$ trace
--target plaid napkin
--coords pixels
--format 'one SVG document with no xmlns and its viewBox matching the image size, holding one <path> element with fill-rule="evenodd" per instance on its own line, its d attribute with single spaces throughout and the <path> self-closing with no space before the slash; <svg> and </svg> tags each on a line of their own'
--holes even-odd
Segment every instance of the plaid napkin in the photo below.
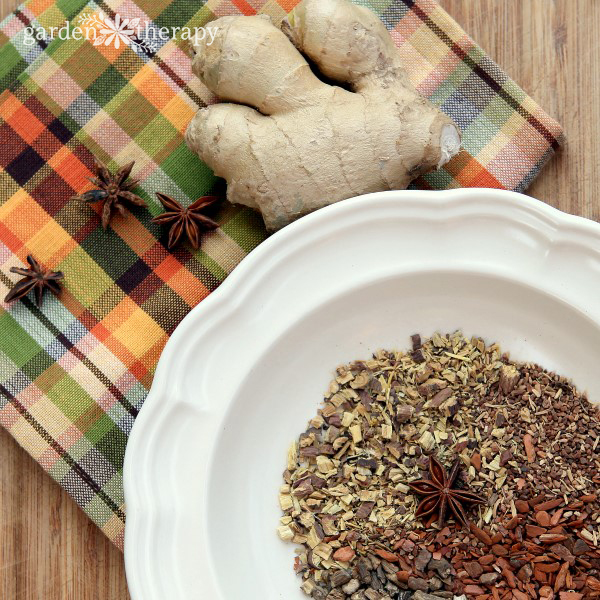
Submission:
<svg viewBox="0 0 600 600">
<path fill-rule="evenodd" d="M 162 211 L 153 193 L 158 190 L 188 202 L 204 194 L 222 194 L 225 186 L 186 147 L 182 134 L 198 108 L 214 100 L 191 72 L 183 41 L 160 42 L 154 49 L 92 45 L 88 40 L 54 40 L 44 48 L 24 47 L 18 33 L 24 18 L 5 20 L 1 31 L 14 37 L 0 51 L 12 57 L 3 70 L 5 83 L 31 62 L 2 97 L 0 108 L 0 295 L 1 299 L 18 277 L 8 272 L 11 266 L 22 266 L 28 254 L 33 254 L 43 265 L 66 273 L 61 299 L 48 296 L 40 310 L 30 301 L 0 305 L 0 421 L 53 478 L 60 483 L 115 544 L 122 547 L 125 515 L 122 485 L 122 464 L 128 435 L 150 387 L 155 367 L 164 344 L 182 318 L 223 281 L 242 258 L 266 237 L 260 218 L 248 209 L 224 205 L 216 216 L 222 228 L 204 236 L 200 252 L 184 246 L 168 253 L 165 235 L 150 219 Z M 464 133 L 464 150 L 443 169 L 416 182 L 416 187 L 434 189 L 479 186 L 524 190 L 561 143 L 561 127 L 499 69 L 433 0 L 368 0 L 363 2 L 383 18 L 404 56 L 412 81 L 459 124 Z M 75 0 L 60 2 L 44 11 L 48 3 L 32 0 L 20 10 L 28 19 L 56 23 L 68 17 L 76 24 L 82 15 L 102 13 L 150 21 L 150 27 L 201 26 L 219 15 L 266 12 L 278 23 L 297 2 L 293 0 L 211 0 L 199 4 L 183 0 L 116 0 L 83 5 Z M 69 199 L 88 189 L 94 154 L 113 168 L 135 159 L 134 175 L 142 180 L 137 192 L 147 200 L 150 209 L 135 209 L 124 218 L 117 215 L 108 231 L 101 229 L 98 208 Z"/>
<path fill-rule="evenodd" d="M 0 92 L 14 85 L 18 77 L 26 68 L 31 63 L 44 52 L 48 45 L 48 41 L 37 39 L 30 40 L 26 30 L 31 27 L 43 27 L 48 31 L 53 27 L 59 27 L 79 13 L 88 0 L 59 0 L 53 3 L 46 0 L 29 0 L 0 22 Z"/>
</svg>

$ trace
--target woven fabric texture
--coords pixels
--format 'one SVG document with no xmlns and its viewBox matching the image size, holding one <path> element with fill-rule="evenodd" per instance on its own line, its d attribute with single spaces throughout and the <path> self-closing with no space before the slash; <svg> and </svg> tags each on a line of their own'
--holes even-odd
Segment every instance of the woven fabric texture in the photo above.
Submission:
<svg viewBox="0 0 600 600">
<path fill-rule="evenodd" d="M 40 36 L 28 36 L 30 30 L 42 27 L 49 32 L 53 27 L 57 28 L 77 15 L 86 4 L 87 0 L 59 0 L 55 2 L 51 0 L 30 0 L 20 6 L 10 15 L 0 22 L 0 93 L 15 84 L 19 75 L 37 58 L 44 52 L 50 42 Z"/>
<path fill-rule="evenodd" d="M 2 68 L 5 88 L 0 106 L 0 295 L 3 299 L 18 277 L 8 269 L 23 265 L 29 253 L 45 266 L 65 273 L 62 297 L 47 296 L 41 310 L 29 299 L 0 306 L 0 421 L 41 466 L 64 487 L 109 538 L 122 547 L 125 515 L 121 470 L 127 437 L 148 392 L 162 348 L 181 319 L 219 285 L 246 254 L 267 237 L 260 218 L 250 210 L 225 204 L 214 213 L 222 228 L 204 235 L 199 252 L 183 246 L 170 253 L 166 248 L 166 232 L 150 222 L 162 210 L 154 194 L 158 190 L 187 203 L 206 193 L 223 195 L 224 185 L 186 146 L 182 135 L 197 109 L 215 100 L 191 72 L 184 41 L 172 40 L 135 49 L 127 45 L 94 46 L 89 40 L 57 39 L 25 51 L 22 35 L 25 19 L 13 16 L 3 22 L 2 33 L 10 38 L 0 51 L 11 58 Z M 413 83 L 457 122 L 464 134 L 464 150 L 443 169 L 416 181 L 415 187 L 433 189 L 480 186 L 524 190 L 561 143 L 561 128 L 497 66 L 433 0 L 369 0 L 362 2 L 381 16 L 404 56 Z M 98 13 L 148 20 L 148 39 L 154 27 L 201 26 L 219 15 L 265 12 L 278 23 L 295 4 L 295 0 L 210 0 L 204 4 L 180 0 L 122 0 L 83 4 L 74 0 L 55 3 L 30 1 L 19 11 L 29 19 L 52 25 L 68 19 L 75 23 Z M 93 155 L 115 168 L 135 159 L 134 177 L 142 179 L 136 192 L 148 201 L 148 209 L 136 208 L 123 217 L 117 215 L 106 232 L 100 225 L 99 207 L 70 199 L 91 187 L 86 178 L 93 175 Z"/>
</svg>

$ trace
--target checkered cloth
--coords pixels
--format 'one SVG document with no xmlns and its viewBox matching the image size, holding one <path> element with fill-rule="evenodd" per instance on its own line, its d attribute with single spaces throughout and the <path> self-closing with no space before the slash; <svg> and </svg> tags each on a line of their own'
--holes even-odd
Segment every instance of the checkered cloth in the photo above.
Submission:
<svg viewBox="0 0 600 600">
<path fill-rule="evenodd" d="M 20 6 L 17 10 L 0 22 L 0 92 L 14 85 L 18 77 L 26 68 L 31 63 L 44 52 L 48 45 L 47 41 L 34 39 L 30 44 L 26 31 L 27 27 L 44 27 L 47 31 L 52 27 L 59 27 L 79 13 L 86 4 L 88 0 L 60 0 L 56 2 L 50 2 L 46 0 L 31 0 Z"/>
<path fill-rule="evenodd" d="M 45 266 L 66 273 L 61 299 L 48 296 L 40 310 L 30 300 L 0 305 L 0 421 L 51 476 L 56 479 L 114 542 L 122 547 L 125 516 L 122 482 L 122 465 L 127 437 L 151 385 L 154 370 L 164 344 L 182 318 L 221 283 L 242 258 L 266 237 L 260 218 L 252 210 L 224 205 L 215 216 L 222 228 L 204 235 L 201 251 L 193 252 L 186 246 L 167 252 L 165 234 L 150 219 L 162 211 L 153 193 L 157 190 L 187 202 L 206 194 L 222 194 L 225 186 L 186 147 L 182 135 L 198 107 L 215 100 L 193 75 L 181 41 L 162 42 L 156 51 L 135 52 L 131 47 L 93 46 L 89 41 L 53 40 L 45 49 L 32 47 L 26 53 L 18 30 L 29 20 L 57 24 L 66 16 L 76 22 L 81 14 L 103 13 L 151 21 L 152 27 L 204 25 L 218 15 L 266 12 L 278 23 L 295 4 L 295 0 L 209 0 L 205 4 L 179 0 L 116 0 L 85 5 L 71 0 L 51 5 L 31 0 L 1 26 L 5 35 L 13 36 L 1 51 L 12 59 L 3 66 L 4 81 L 12 84 L 0 103 L 0 295 L 2 299 L 19 276 L 8 273 L 11 266 L 21 266 L 31 253 Z M 368 0 L 364 2 L 382 17 L 404 56 L 412 81 L 459 124 L 464 134 L 464 151 L 441 170 L 418 181 L 416 187 L 436 189 L 479 186 L 524 190 L 561 143 L 561 127 L 499 69 L 437 4 L 430 0 Z M 99 207 L 69 199 L 90 188 L 86 178 L 92 175 L 93 155 L 115 167 L 135 159 L 134 175 L 142 180 L 137 192 L 147 200 L 150 209 L 135 209 L 124 218 L 117 215 L 107 232 L 100 227 Z"/>
</svg>

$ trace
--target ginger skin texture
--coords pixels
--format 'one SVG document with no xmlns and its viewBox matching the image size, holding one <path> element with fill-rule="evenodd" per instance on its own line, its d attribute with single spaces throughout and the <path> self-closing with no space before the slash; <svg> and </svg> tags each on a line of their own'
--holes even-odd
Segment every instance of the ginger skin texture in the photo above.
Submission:
<svg viewBox="0 0 600 600">
<path fill-rule="evenodd" d="M 272 232 L 323 206 L 369 192 L 406 188 L 414 178 L 446 163 L 460 148 L 460 133 L 453 121 L 417 92 L 404 71 L 397 48 L 382 22 L 369 10 L 344 0 L 303 0 L 278 29 L 266 16 L 222 17 L 211 24 L 218 29 L 215 41 L 210 46 L 201 40 L 194 44 L 193 70 L 203 83 L 223 101 L 198 111 L 185 136 L 189 146 L 219 176 L 228 180 L 228 201 L 260 210 L 268 230 Z M 330 81 L 339 82 L 343 87 L 323 82 L 314 73 L 304 56 Z"/>
</svg>

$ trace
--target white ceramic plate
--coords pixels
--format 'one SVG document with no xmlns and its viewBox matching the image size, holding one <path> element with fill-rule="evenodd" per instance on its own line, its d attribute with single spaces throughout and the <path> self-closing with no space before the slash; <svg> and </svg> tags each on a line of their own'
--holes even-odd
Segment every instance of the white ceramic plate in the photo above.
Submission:
<svg viewBox="0 0 600 600">
<path fill-rule="evenodd" d="M 600 225 L 560 212 L 526 196 L 483 188 L 442 192 L 389 192 L 348 200 L 319 211 L 278 232 L 247 257 L 219 289 L 189 314 L 177 329 L 163 352 L 150 394 L 134 426 L 127 449 L 124 472 L 127 513 L 125 544 L 126 569 L 133 600 L 305 600 L 292 569 L 293 547 L 278 540 L 275 531 L 280 513 L 276 499 L 288 447 L 314 413 L 336 365 L 368 356 L 378 348 L 407 348 L 410 334 L 462 331 L 498 341 L 517 359 L 537 361 L 568 376 L 594 400 L 600 399 L 600 379 L 597 375 L 600 352 Z"/>
</svg>

